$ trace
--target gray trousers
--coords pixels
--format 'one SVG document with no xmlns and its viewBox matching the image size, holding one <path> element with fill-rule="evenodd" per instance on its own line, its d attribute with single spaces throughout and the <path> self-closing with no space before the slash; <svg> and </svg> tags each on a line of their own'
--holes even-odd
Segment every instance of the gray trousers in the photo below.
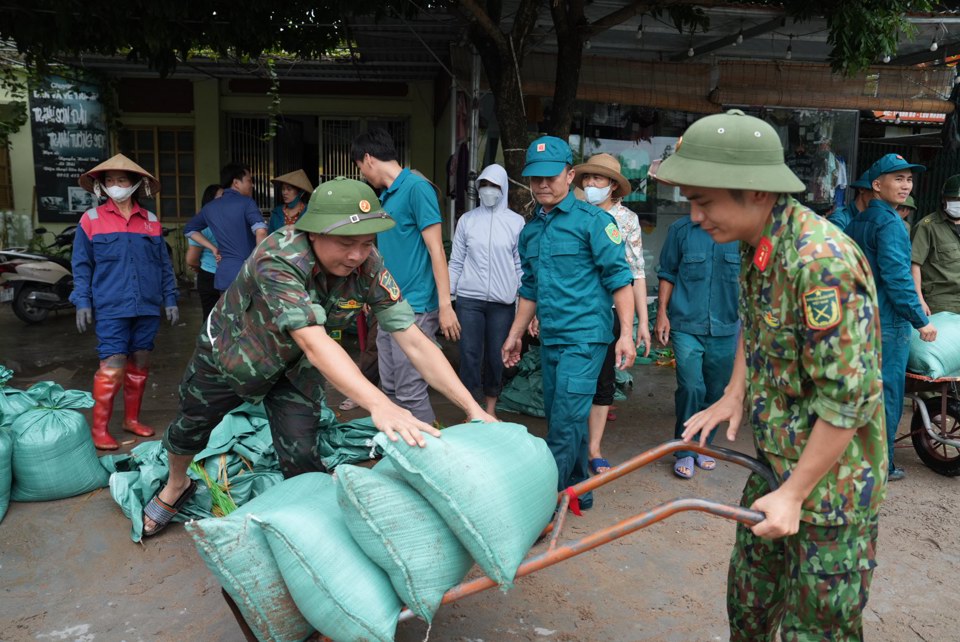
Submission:
<svg viewBox="0 0 960 642">
<path fill-rule="evenodd" d="M 389 332 L 381 331 L 377 335 L 378 360 L 381 390 L 395 403 L 408 410 L 418 419 L 431 425 L 435 420 L 436 416 L 430 403 L 427 384 Z M 415 314 L 415 323 L 432 342 L 439 327 L 439 315 L 438 311 Z"/>
</svg>

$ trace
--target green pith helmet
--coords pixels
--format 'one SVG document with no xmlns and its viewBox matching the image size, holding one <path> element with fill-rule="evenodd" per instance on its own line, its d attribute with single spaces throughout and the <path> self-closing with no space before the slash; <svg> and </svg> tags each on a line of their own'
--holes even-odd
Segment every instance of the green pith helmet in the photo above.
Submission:
<svg viewBox="0 0 960 642">
<path fill-rule="evenodd" d="M 916 210 L 917 209 L 914 198 L 910 194 L 901 206 Z"/>
<path fill-rule="evenodd" d="M 733 109 L 723 114 L 716 114 L 702 118 L 691 125 L 677 143 L 675 153 L 660 164 L 655 176 L 657 180 L 671 184 L 726 189 L 738 189 L 784 193 L 803 192 L 806 186 L 785 164 L 782 144 L 778 135 L 771 125 L 757 118 L 744 114 L 741 110 Z"/>
<path fill-rule="evenodd" d="M 305 212 L 294 225 L 297 230 L 316 233 L 343 236 L 353 236 L 379 233 L 394 227 L 395 221 L 381 208 L 381 204 L 372 188 L 363 182 L 339 176 L 318 186 L 313 192 Z"/>
<path fill-rule="evenodd" d="M 960 198 L 960 174 L 957 174 L 950 177 L 944 182 L 941 196 L 949 198 Z"/>
</svg>

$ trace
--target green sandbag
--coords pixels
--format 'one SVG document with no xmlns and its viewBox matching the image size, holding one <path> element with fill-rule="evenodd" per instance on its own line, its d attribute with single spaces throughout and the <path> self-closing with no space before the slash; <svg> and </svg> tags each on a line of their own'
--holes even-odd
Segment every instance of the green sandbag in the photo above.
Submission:
<svg viewBox="0 0 960 642">
<path fill-rule="evenodd" d="M 929 320 L 937 328 L 937 339 L 932 342 L 927 342 L 920 339 L 919 332 L 914 328 L 911 341 L 909 358 L 907 367 L 908 371 L 935 379 L 950 376 L 960 376 L 960 315 L 949 312 L 940 312 L 930 316 Z"/>
<path fill-rule="evenodd" d="M 11 433 L 6 429 L 0 427 L 0 521 L 1 523 L 9 506 L 11 492 L 12 474 L 13 439 Z"/>
<path fill-rule="evenodd" d="M 23 413 L 37 406 L 34 396 L 29 392 L 25 392 L 5 385 L 13 377 L 13 371 L 5 366 L 0 366 L 0 429 L 9 427 Z"/>
<path fill-rule="evenodd" d="M 370 417 L 364 417 L 344 423 L 340 423 L 335 420 L 324 429 L 318 430 L 317 443 L 317 448 L 321 461 L 328 471 L 332 471 L 341 464 L 350 464 L 368 461 L 382 454 L 373 441 L 373 436 L 379 432 Z"/>
<path fill-rule="evenodd" d="M 539 346 L 530 346 L 518 365 L 517 374 L 503 387 L 495 410 L 502 412 L 513 412 L 541 418 L 545 417 L 540 350 Z"/>
<path fill-rule="evenodd" d="M 392 442 L 382 434 L 374 437 L 405 480 L 430 502 L 487 575 L 506 589 L 511 586 L 517 569 L 540 533 L 550 520 L 557 503 L 558 473 L 554 458 L 544 441 L 529 434 L 523 426 L 512 423 L 474 423 L 445 428 L 440 439 L 424 434 L 427 444 L 424 448 L 408 445 L 403 441 Z"/>
<path fill-rule="evenodd" d="M 76 409 L 93 407 L 94 402 L 89 392 L 65 389 L 53 382 L 41 382 L 30 388 L 38 407 L 21 414 L 10 427 L 14 438 L 13 487 L 11 496 L 14 501 L 49 501 L 74 496 L 107 486 L 108 474 L 99 463 L 86 419 Z"/>
<path fill-rule="evenodd" d="M 373 470 L 344 464 L 337 471 L 337 498 L 347 527 L 360 548 L 381 568 L 386 571 L 394 588 L 402 601 L 415 613 L 429 623 L 440 604 L 445 592 L 463 579 L 473 564 L 471 557 L 434 508 L 403 479 L 390 460 L 384 459 Z"/>
<path fill-rule="evenodd" d="M 309 473 L 286 480 L 270 488 L 226 517 L 186 522 L 185 528 L 191 535 L 202 559 L 224 589 L 233 599 L 246 622 L 259 640 L 279 642 L 300 642 L 313 633 L 313 629 L 300 613 L 284 582 L 263 532 L 257 524 L 248 520 L 250 513 L 268 514 L 276 507 L 296 505 L 332 484 L 329 476 L 318 473 Z"/>
<path fill-rule="evenodd" d="M 269 510 L 250 513 L 249 522 L 259 524 L 263 530 L 283 579 L 297 606 L 308 622 L 324 635 L 338 642 L 376 641 L 392 642 L 402 605 L 385 572 L 367 557 L 350 535 L 337 502 L 336 484 L 328 474 L 306 473 L 318 479 L 316 491 L 294 502 L 272 506 Z"/>
</svg>

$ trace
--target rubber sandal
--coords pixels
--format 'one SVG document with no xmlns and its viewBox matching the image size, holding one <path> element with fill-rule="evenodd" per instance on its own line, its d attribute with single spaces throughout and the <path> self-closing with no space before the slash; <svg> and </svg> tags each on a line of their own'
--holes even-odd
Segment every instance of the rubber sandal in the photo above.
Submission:
<svg viewBox="0 0 960 642">
<path fill-rule="evenodd" d="M 696 458 L 696 466 L 704 470 L 709 471 L 716 469 L 716 461 L 714 458 L 704 455 L 698 455 Z"/>
<path fill-rule="evenodd" d="M 359 407 L 358 403 L 350 398 L 347 398 L 338 405 L 338 409 L 342 411 L 348 411 L 353 410 Z"/>
<path fill-rule="evenodd" d="M 196 480 L 191 479 L 189 485 L 181 494 L 177 500 L 172 506 L 159 499 L 159 495 L 165 487 L 165 482 L 143 510 L 143 516 L 155 521 L 156 527 L 151 531 L 143 530 L 142 537 L 150 537 L 156 535 L 166 527 L 195 493 L 197 489 L 197 484 Z"/>
<path fill-rule="evenodd" d="M 685 479 L 691 479 L 694 475 L 694 457 L 690 456 L 686 456 L 678 459 L 674 466 L 674 474 L 678 477 Z M 687 472 L 684 472 L 684 468 Z"/>
<path fill-rule="evenodd" d="M 607 471 L 612 468 L 608 460 L 604 458 L 593 458 L 588 461 L 589 466 L 590 470 L 593 474 L 600 474 Z M 600 470 L 601 468 L 606 470 Z"/>
</svg>

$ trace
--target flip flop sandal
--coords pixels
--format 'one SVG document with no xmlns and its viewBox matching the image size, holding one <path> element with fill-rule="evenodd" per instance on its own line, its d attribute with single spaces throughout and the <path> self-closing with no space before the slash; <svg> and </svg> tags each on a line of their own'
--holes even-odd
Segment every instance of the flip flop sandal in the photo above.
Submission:
<svg viewBox="0 0 960 642">
<path fill-rule="evenodd" d="M 156 494 L 144 508 L 143 515 L 154 521 L 156 525 L 153 530 L 147 531 L 145 528 L 142 534 L 143 537 L 150 537 L 155 535 L 164 529 L 178 512 L 195 493 L 197 489 L 197 484 L 196 480 L 191 479 L 190 484 L 181 494 L 180 496 L 172 506 L 159 499 L 159 495 L 165 487 L 166 483 L 163 484 Z"/>
<path fill-rule="evenodd" d="M 604 458 L 594 458 L 589 460 L 588 464 L 590 469 L 593 474 L 600 474 L 612 468 L 608 460 Z M 601 471 L 600 468 L 605 468 L 606 470 Z"/>
<path fill-rule="evenodd" d="M 685 479 L 691 479 L 694 475 L 694 457 L 690 456 L 686 456 L 678 459 L 675 464 L 673 469 L 676 476 Z"/>
<path fill-rule="evenodd" d="M 339 410 L 344 411 L 348 411 L 356 409 L 359 405 L 357 402 L 349 398 L 347 398 L 338 405 Z"/>
<path fill-rule="evenodd" d="M 696 459 L 696 465 L 700 468 L 707 471 L 714 470 L 716 467 L 716 461 L 714 458 L 704 455 L 698 455 Z"/>
</svg>

